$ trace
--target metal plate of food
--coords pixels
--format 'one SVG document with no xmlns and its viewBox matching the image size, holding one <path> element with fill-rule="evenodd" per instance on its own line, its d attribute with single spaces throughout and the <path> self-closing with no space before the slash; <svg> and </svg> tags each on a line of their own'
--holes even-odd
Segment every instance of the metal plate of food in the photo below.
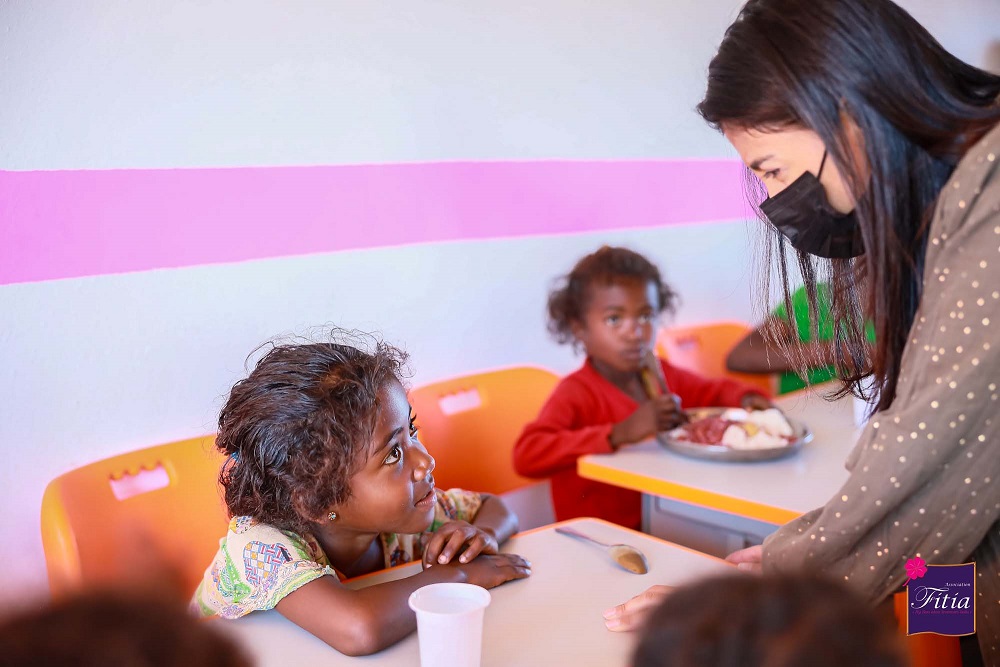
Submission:
<svg viewBox="0 0 1000 667">
<path fill-rule="evenodd" d="M 752 412 L 731 408 L 698 408 L 685 411 L 690 419 L 688 424 L 658 435 L 657 439 L 664 448 L 686 456 L 709 460 L 733 462 L 748 462 L 778 459 L 794 454 L 814 437 L 807 426 L 774 410 Z"/>
</svg>

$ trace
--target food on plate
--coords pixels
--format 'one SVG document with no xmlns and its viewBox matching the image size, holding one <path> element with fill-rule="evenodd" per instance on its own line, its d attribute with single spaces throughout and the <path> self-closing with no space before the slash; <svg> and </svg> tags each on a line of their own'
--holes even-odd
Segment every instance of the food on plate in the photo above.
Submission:
<svg viewBox="0 0 1000 667">
<path fill-rule="evenodd" d="M 758 411 L 749 411 L 739 408 L 731 408 L 715 414 L 698 418 L 695 414 L 690 422 L 669 432 L 669 436 L 679 441 L 708 445 L 721 445 L 740 450 L 749 449 L 770 449 L 788 446 L 796 439 L 792 426 L 781 412 L 775 408 Z"/>
</svg>

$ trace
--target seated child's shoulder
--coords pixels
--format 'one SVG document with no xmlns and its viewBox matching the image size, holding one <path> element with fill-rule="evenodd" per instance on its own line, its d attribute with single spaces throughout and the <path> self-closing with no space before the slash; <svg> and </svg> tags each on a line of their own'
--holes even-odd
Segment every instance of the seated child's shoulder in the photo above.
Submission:
<svg viewBox="0 0 1000 667">
<path fill-rule="evenodd" d="M 253 566 L 265 563 L 272 568 L 287 563 L 314 563 L 323 567 L 329 566 L 329 562 L 318 542 L 310 533 L 301 534 L 264 523 L 250 517 L 234 517 L 230 523 L 223 547 L 229 556 L 235 558 L 239 554 L 249 573 Z"/>
<path fill-rule="evenodd" d="M 458 488 L 454 488 L 444 491 L 438 491 L 435 518 L 427 532 L 432 532 L 436 530 L 442 525 L 450 521 L 461 520 L 472 523 L 482 506 L 483 498 L 482 494 Z"/>
<path fill-rule="evenodd" d="M 566 394 L 576 396 L 593 394 L 598 391 L 599 384 L 594 384 L 600 377 L 596 370 L 591 367 L 588 363 L 562 378 L 555 388 L 554 394 Z"/>
<path fill-rule="evenodd" d="M 194 609 L 204 615 L 216 614 L 226 618 L 236 618 L 252 611 L 273 608 L 281 598 L 306 583 L 326 574 L 338 576 L 315 539 L 310 535 L 302 535 L 264 523 L 250 517 L 235 517 L 231 521 L 218 553 L 195 594 Z"/>
</svg>

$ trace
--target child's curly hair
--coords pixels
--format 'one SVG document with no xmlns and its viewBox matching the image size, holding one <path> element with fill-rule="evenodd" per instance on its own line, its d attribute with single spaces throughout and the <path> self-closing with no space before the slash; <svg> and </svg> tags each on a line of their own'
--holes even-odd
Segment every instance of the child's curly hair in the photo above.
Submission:
<svg viewBox="0 0 1000 667">
<path fill-rule="evenodd" d="M 890 617 L 870 607 L 862 597 L 842 583 L 813 574 L 751 576 L 736 573 L 716 576 L 679 587 L 648 615 L 630 664 L 636 667 L 831 667 L 843 665 L 858 667 L 904 667 L 908 662 Z"/>
<path fill-rule="evenodd" d="M 283 529 L 303 532 L 335 504 L 350 497 L 349 478 L 365 459 L 379 409 L 379 393 L 392 378 L 401 382 L 407 353 L 381 341 L 373 341 L 370 352 L 340 342 L 275 345 L 257 363 L 251 374 L 234 386 L 220 414 L 216 446 L 229 457 L 219 476 L 231 516 L 249 516 Z M 341 334 L 354 340 L 359 334 Z"/>
<path fill-rule="evenodd" d="M 557 280 L 556 286 L 550 293 L 548 299 L 548 330 L 560 344 L 574 342 L 571 326 L 574 322 L 582 322 L 588 305 L 592 286 L 596 283 L 608 285 L 631 280 L 654 284 L 658 295 L 658 313 L 666 312 L 672 313 L 676 307 L 677 295 L 662 279 L 658 268 L 642 255 L 623 247 L 603 246 L 596 251 L 582 258 L 567 275 Z"/>
</svg>

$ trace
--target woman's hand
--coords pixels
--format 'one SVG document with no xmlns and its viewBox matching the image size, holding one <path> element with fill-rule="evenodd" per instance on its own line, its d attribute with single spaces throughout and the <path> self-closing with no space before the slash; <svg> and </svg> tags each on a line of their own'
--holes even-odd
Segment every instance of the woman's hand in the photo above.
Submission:
<svg viewBox="0 0 1000 667">
<path fill-rule="evenodd" d="M 672 589 L 670 586 L 654 585 L 646 591 L 624 603 L 604 611 L 605 624 L 608 629 L 617 632 L 638 630 L 650 611 L 664 600 Z"/>
<path fill-rule="evenodd" d="M 757 574 L 762 573 L 762 545 L 757 545 L 734 552 L 728 555 L 725 560 L 728 562 L 736 564 L 740 570 Z"/>
<path fill-rule="evenodd" d="M 757 393 L 747 393 L 741 400 L 741 407 L 747 410 L 764 410 L 776 407 L 768 398 L 761 394 Z"/>
<path fill-rule="evenodd" d="M 453 562 L 444 567 L 454 567 L 459 569 L 466 575 L 466 583 L 477 585 L 487 589 L 495 587 L 512 580 L 525 578 L 531 575 L 531 563 L 520 556 L 508 553 L 501 554 L 483 554 L 468 563 L 461 564 Z"/>
<path fill-rule="evenodd" d="M 498 542 L 495 535 L 488 530 L 461 520 L 448 522 L 435 531 L 424 550 L 423 563 L 424 568 L 437 564 L 447 564 L 457 555 L 461 552 L 458 561 L 463 564 L 468 563 L 481 554 L 498 554 Z"/>
</svg>

